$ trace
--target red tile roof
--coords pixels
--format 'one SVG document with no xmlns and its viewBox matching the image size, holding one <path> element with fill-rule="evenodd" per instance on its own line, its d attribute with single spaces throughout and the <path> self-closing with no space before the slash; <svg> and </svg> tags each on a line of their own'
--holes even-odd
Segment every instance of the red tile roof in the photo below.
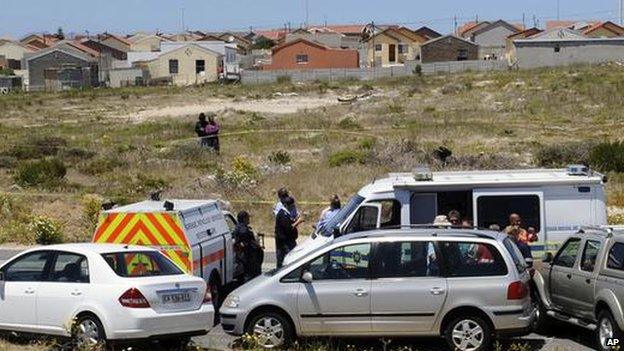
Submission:
<svg viewBox="0 0 624 351">
<path fill-rule="evenodd" d="M 491 23 L 487 21 L 480 21 L 478 22 L 474 21 L 470 21 L 472 22 L 467 22 L 460 26 L 457 30 L 458 35 L 462 36 L 467 32 L 475 28 L 480 25 L 487 24 Z"/>
<path fill-rule="evenodd" d="M 547 21 L 546 24 L 546 31 L 559 28 L 570 28 L 570 29 L 577 24 L 582 23 L 586 23 L 588 27 L 589 27 L 601 22 L 597 21 L 593 21 L 575 20 L 577 21 L 571 20 L 561 20 L 557 21 L 553 20 L 551 21 Z M 577 28 L 580 29 L 584 29 L 582 28 Z"/>
<path fill-rule="evenodd" d="M 624 27 L 618 25 L 610 21 L 605 21 L 607 22 L 599 22 L 592 25 L 588 28 L 583 31 L 583 34 L 589 34 L 601 28 L 607 29 L 608 30 L 619 36 L 620 36 L 624 35 Z"/>
<path fill-rule="evenodd" d="M 75 41 L 68 41 L 70 40 L 62 42 L 60 43 L 65 43 L 80 51 L 81 51 L 93 57 L 99 57 L 100 53 L 97 51 L 86 46 L 79 42 Z"/>
<path fill-rule="evenodd" d="M 274 41 L 278 40 L 282 37 L 286 35 L 286 30 L 284 29 L 281 29 L 277 30 L 259 30 L 255 31 L 256 35 L 263 36 Z"/>
</svg>

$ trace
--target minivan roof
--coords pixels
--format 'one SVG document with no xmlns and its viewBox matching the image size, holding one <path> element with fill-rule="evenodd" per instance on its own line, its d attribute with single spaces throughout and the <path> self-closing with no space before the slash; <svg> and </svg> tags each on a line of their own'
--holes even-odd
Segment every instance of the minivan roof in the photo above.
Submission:
<svg viewBox="0 0 624 351">
<path fill-rule="evenodd" d="M 418 236 L 459 237 L 486 238 L 496 240 L 503 240 L 507 235 L 501 232 L 486 230 L 467 229 L 447 228 L 407 228 L 405 229 L 398 229 L 374 230 L 355 233 L 344 235 L 335 240 L 338 242 L 362 238 L 381 237 L 387 237 L 392 236 L 396 237 L 405 236 Z"/>
<path fill-rule="evenodd" d="M 430 180 L 417 180 L 415 174 L 410 172 L 400 173 L 391 173 L 385 178 L 377 179 L 360 190 L 359 195 L 366 197 L 370 194 L 390 192 L 397 188 L 405 188 L 423 190 L 430 188 L 451 188 L 504 187 L 509 186 L 518 187 L 552 185 L 578 185 L 603 184 L 604 175 L 591 171 L 587 174 L 580 175 L 571 173 L 568 169 L 519 169 L 517 170 L 464 171 L 430 172 Z"/>
<path fill-rule="evenodd" d="M 156 201 L 149 200 L 118 207 L 105 211 L 107 213 L 141 213 L 162 212 L 166 212 L 164 205 L 165 201 Z M 216 204 L 216 200 L 165 200 L 174 204 L 173 211 L 177 212 L 182 211 L 186 211 L 192 209 Z"/>
</svg>

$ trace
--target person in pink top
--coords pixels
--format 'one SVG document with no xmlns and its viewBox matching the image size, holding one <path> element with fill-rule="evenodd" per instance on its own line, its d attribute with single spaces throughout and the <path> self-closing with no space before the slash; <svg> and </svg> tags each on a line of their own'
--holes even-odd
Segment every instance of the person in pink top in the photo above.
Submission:
<svg viewBox="0 0 624 351">
<path fill-rule="evenodd" d="M 207 124 L 205 128 L 206 137 L 207 141 L 207 146 L 219 153 L 220 151 L 219 137 L 218 136 L 220 130 L 220 126 L 215 120 L 216 114 L 212 113 L 208 115 L 208 119 Z"/>
</svg>

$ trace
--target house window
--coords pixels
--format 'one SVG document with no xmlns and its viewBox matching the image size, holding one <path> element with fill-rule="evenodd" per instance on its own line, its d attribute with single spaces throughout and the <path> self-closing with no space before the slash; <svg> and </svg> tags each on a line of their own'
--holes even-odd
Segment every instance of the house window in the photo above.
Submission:
<svg viewBox="0 0 624 351">
<path fill-rule="evenodd" d="M 398 53 L 401 54 L 407 54 L 408 52 L 408 48 L 407 44 L 399 44 L 398 47 Z"/>
<path fill-rule="evenodd" d="M 296 56 L 296 60 L 297 64 L 307 64 L 309 61 L 308 55 L 302 54 Z"/>
<path fill-rule="evenodd" d="M 375 51 L 382 51 L 382 44 L 376 44 L 375 47 Z"/>
<path fill-rule="evenodd" d="M 173 60 L 169 60 L 169 73 L 172 74 L 178 74 L 179 72 L 179 64 L 178 60 L 172 59 Z"/>
<path fill-rule="evenodd" d="M 466 49 L 460 49 L 458 53 L 457 61 L 463 61 L 468 60 L 468 50 Z"/>
<path fill-rule="evenodd" d="M 554 47 L 554 51 L 555 53 L 559 53 L 561 49 L 559 45 L 558 45 Z"/>
<path fill-rule="evenodd" d="M 9 68 L 15 70 L 21 70 L 21 61 L 19 60 L 11 59 L 6 60 L 8 61 L 8 66 Z"/>
<path fill-rule="evenodd" d="M 199 74 L 201 72 L 205 72 L 205 60 L 196 60 L 196 74 Z"/>
</svg>

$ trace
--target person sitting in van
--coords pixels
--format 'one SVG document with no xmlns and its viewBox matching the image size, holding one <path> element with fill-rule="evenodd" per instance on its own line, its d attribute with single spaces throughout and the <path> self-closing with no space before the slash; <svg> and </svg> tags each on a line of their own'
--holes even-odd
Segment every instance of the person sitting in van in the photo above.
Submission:
<svg viewBox="0 0 624 351">
<path fill-rule="evenodd" d="M 296 207 L 294 198 L 288 196 L 282 200 L 283 206 L 276 215 L 275 228 L 275 240 L 276 250 L 277 268 L 281 267 L 285 256 L 296 246 L 296 240 L 298 236 L 298 226 L 304 221 L 300 215 L 293 218 L 292 213 Z"/>
<path fill-rule="evenodd" d="M 516 237 L 516 240 L 524 243 L 528 243 L 527 234 L 526 230 L 522 228 L 522 221 L 520 215 L 516 213 L 512 213 L 509 217 L 509 225 L 505 228 L 504 232 L 511 236 L 510 232 L 513 231 L 515 234 L 512 235 Z"/>
<path fill-rule="evenodd" d="M 261 274 L 262 270 L 262 264 L 264 257 L 264 253 L 262 248 L 258 242 L 254 233 L 250 225 L 250 217 L 249 213 L 245 211 L 240 211 L 237 216 L 237 224 L 232 234 L 234 241 L 234 247 L 236 258 L 237 271 L 243 276 L 243 283 L 253 279 Z"/>
<path fill-rule="evenodd" d="M 521 232 L 521 228 L 517 226 L 513 226 L 505 230 L 505 233 L 515 242 L 523 257 L 524 258 L 533 258 L 530 246 L 526 243 L 520 240 L 519 239 Z"/>
<path fill-rule="evenodd" d="M 341 207 L 341 202 L 339 196 L 335 193 L 330 199 L 330 205 L 322 211 L 318 222 L 316 228 L 318 230 L 323 230 L 328 221 L 336 215 L 340 211 Z"/>
<path fill-rule="evenodd" d="M 455 210 L 451 210 L 448 214 L 448 221 L 452 224 L 450 225 L 455 226 L 459 227 L 461 224 L 461 215 L 459 211 Z"/>
<path fill-rule="evenodd" d="M 472 220 L 468 218 L 464 218 L 461 223 L 461 227 L 463 228 L 467 228 L 469 229 L 473 228 L 473 222 Z"/>
<path fill-rule="evenodd" d="M 527 233 L 527 241 L 528 243 L 535 242 L 539 240 L 537 232 L 535 227 L 531 226 L 529 226 L 526 231 Z"/>
</svg>

